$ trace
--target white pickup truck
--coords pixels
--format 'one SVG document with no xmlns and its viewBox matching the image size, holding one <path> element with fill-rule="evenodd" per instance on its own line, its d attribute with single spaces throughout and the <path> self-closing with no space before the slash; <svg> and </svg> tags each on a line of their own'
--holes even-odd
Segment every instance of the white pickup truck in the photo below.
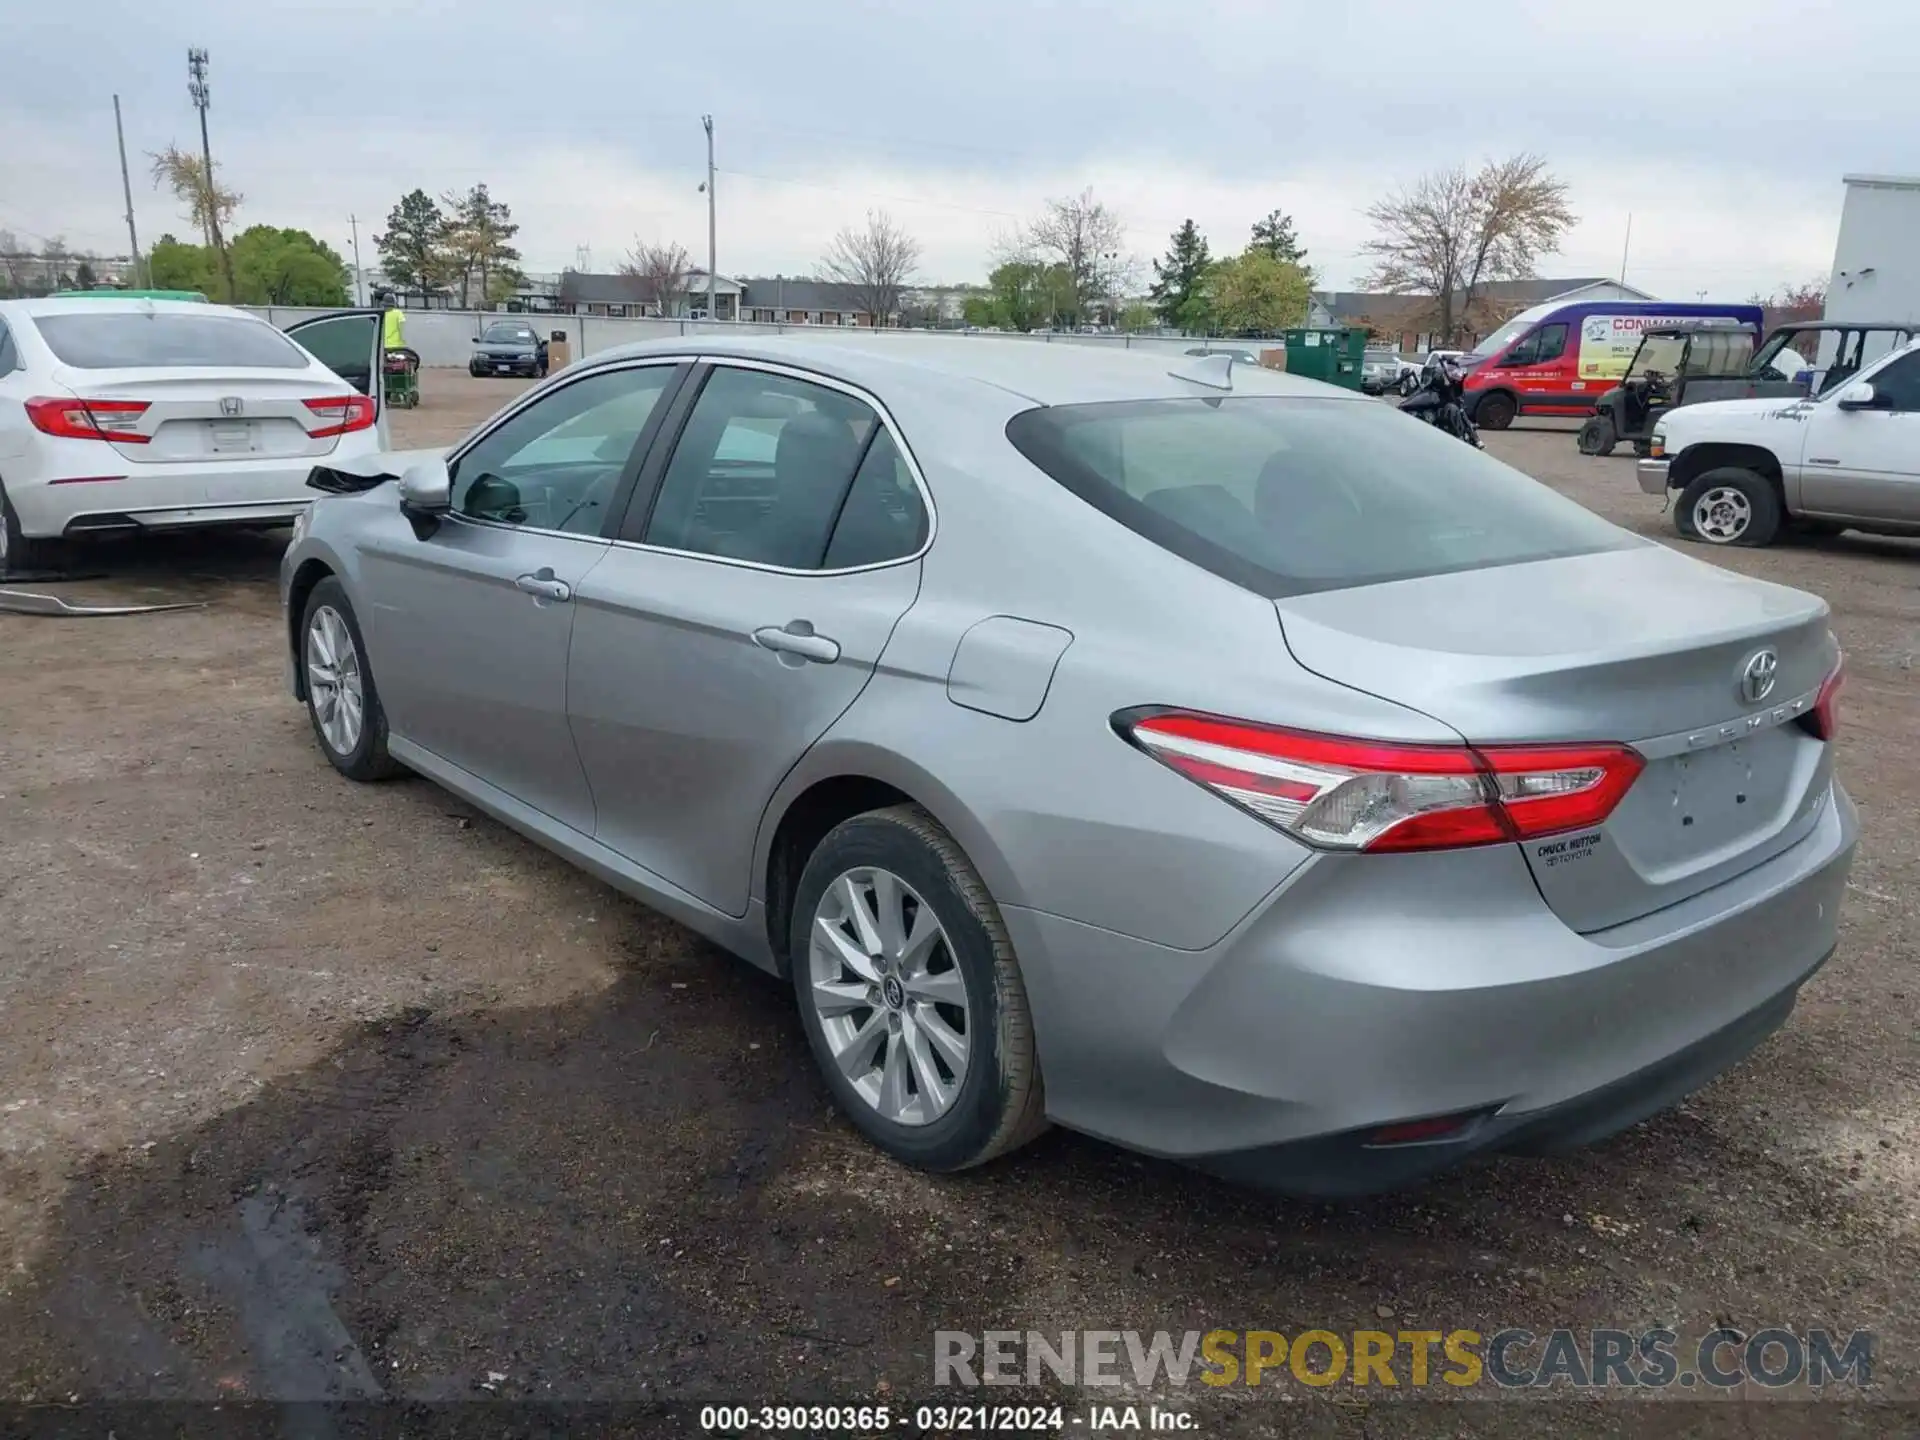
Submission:
<svg viewBox="0 0 1920 1440">
<path fill-rule="evenodd" d="M 1654 496 L 1679 491 L 1673 522 L 1681 536 L 1717 545 L 1764 546 L 1786 528 L 1833 533 L 1847 528 L 1886 534 L 1920 534 L 1920 341 L 1885 356 L 1816 400 L 1757 399 L 1707 402 L 1680 407 L 1659 420 L 1650 439 L 1649 457 L 1637 461 L 1639 488 Z"/>
</svg>

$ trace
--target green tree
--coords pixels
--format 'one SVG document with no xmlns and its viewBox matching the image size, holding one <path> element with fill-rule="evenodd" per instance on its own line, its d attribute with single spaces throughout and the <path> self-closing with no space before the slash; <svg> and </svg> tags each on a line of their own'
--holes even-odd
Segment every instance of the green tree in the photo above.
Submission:
<svg viewBox="0 0 1920 1440">
<path fill-rule="evenodd" d="M 423 190 L 417 188 L 406 195 L 388 212 L 386 232 L 373 236 L 385 277 L 400 289 L 425 292 L 445 284 L 448 262 L 446 247 L 447 220 L 436 202 Z"/>
<path fill-rule="evenodd" d="M 1252 226 L 1252 239 L 1248 249 L 1259 251 L 1274 259 L 1285 261 L 1310 271 L 1306 264 L 1306 251 L 1295 234 L 1293 219 L 1277 207 L 1269 215 Z"/>
<path fill-rule="evenodd" d="M 493 200 L 485 184 L 477 184 L 463 195 L 450 192 L 443 197 L 446 248 L 460 286 L 462 308 L 470 308 L 475 279 L 481 296 L 488 301 L 502 297 L 503 284 L 508 294 L 520 279 L 517 265 L 521 254 L 510 243 L 520 227 L 512 221 L 509 205 Z"/>
<path fill-rule="evenodd" d="M 151 286 L 158 289 L 186 290 L 212 294 L 217 293 L 219 269 L 218 260 L 210 246 L 181 243 L 172 234 L 163 234 L 154 245 L 148 259 L 148 270 Z"/>
<path fill-rule="evenodd" d="M 90 261 L 83 257 L 77 264 L 74 273 L 76 287 L 84 289 L 94 288 L 99 283 L 98 278 Z"/>
<path fill-rule="evenodd" d="M 232 241 L 231 253 L 240 303 L 321 306 L 339 306 L 349 303 L 347 266 L 340 254 L 304 230 L 258 225 L 249 228 Z"/>
<path fill-rule="evenodd" d="M 1310 304 L 1309 276 L 1300 265 L 1275 258 L 1255 248 L 1241 255 L 1215 264 L 1209 278 L 1213 309 L 1221 329 L 1227 334 L 1257 336 L 1304 324 Z"/>
<path fill-rule="evenodd" d="M 1212 262 L 1208 243 L 1190 217 L 1173 236 L 1165 259 L 1153 261 L 1155 280 L 1149 289 L 1149 295 L 1162 323 L 1193 331 L 1209 330 L 1210 308 L 1206 292 L 1206 277 Z"/>
<path fill-rule="evenodd" d="M 1123 332 L 1131 334 L 1140 333 L 1154 329 L 1160 324 L 1160 318 L 1154 306 L 1135 302 L 1127 305 L 1120 315 L 1119 327 Z"/>
<path fill-rule="evenodd" d="M 1008 260 L 995 268 L 988 276 L 990 320 L 970 323 L 988 323 L 1021 332 L 1051 324 L 1072 302 L 1075 287 L 1065 264 L 1050 265 L 1032 260 Z"/>
</svg>

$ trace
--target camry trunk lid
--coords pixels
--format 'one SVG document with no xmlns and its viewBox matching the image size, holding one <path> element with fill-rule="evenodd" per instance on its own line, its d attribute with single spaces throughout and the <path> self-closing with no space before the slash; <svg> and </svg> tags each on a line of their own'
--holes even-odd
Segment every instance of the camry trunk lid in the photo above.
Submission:
<svg viewBox="0 0 1920 1440">
<path fill-rule="evenodd" d="M 1838 659 L 1825 602 L 1811 595 L 1735 575 L 1653 544 L 1613 551 L 1308 594 L 1276 601 L 1286 642 L 1299 663 L 1324 677 L 1417 709 L 1456 729 L 1470 743 L 1617 741 L 1632 744 L 1647 767 L 1601 828 L 1527 842 L 1526 857 L 1545 900 L 1576 931 L 1602 929 L 1673 904 L 1758 864 L 1797 842 L 1814 824 L 1831 779 L 1830 748 L 1800 723 Z"/>
<path fill-rule="evenodd" d="M 214 466 L 233 461 L 311 458 L 329 454 L 338 446 L 337 434 L 312 434 L 329 428 L 329 421 L 306 403 L 333 394 L 352 394 L 344 383 L 302 371 L 283 375 L 261 370 L 182 369 L 160 373 L 154 371 L 66 370 L 59 375 L 65 388 L 85 400 L 144 405 L 144 409 L 120 411 L 109 433 L 124 431 L 130 440 L 110 440 L 116 452 L 128 461 L 150 463 L 198 462 Z"/>
</svg>

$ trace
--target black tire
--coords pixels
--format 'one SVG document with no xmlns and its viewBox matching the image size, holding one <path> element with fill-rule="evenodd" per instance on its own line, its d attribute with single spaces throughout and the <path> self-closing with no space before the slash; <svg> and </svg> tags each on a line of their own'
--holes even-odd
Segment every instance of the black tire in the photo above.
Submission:
<svg viewBox="0 0 1920 1440">
<path fill-rule="evenodd" d="M 1483 396 L 1476 407 L 1472 417 L 1478 428 L 1499 431 L 1509 429 L 1518 412 L 1517 403 L 1511 395 L 1503 391 L 1493 391 Z"/>
<path fill-rule="evenodd" d="M 4 482 L 0 482 L 0 578 L 10 571 L 24 572 L 59 568 L 64 546 L 60 540 L 25 536 L 22 531 L 18 517 L 6 493 Z"/>
<path fill-rule="evenodd" d="M 337 771 L 355 781 L 370 782 L 388 779 L 404 773 L 404 768 L 387 753 L 388 728 L 357 619 L 342 585 L 330 575 L 313 587 L 302 616 L 297 657 L 310 720 L 320 748 Z M 344 624 L 361 684 L 362 710 L 357 736 L 351 746 L 342 750 L 327 733 L 310 668 L 314 659 L 311 638 L 316 621 L 323 611 L 332 611 Z"/>
<path fill-rule="evenodd" d="M 841 1111 L 879 1148 L 902 1163 L 933 1172 L 952 1172 L 983 1164 L 1030 1141 L 1046 1128 L 1043 1089 L 1024 986 L 1008 934 L 992 897 L 964 852 L 939 824 L 919 806 L 903 805 L 858 815 L 838 825 L 815 848 L 797 886 L 789 938 L 792 977 L 802 1022 L 820 1070 Z M 833 1058 L 813 990 L 811 944 L 816 914 L 830 886 L 851 871 L 865 868 L 890 871 L 930 908 L 946 932 L 951 964 L 965 985 L 967 1058 L 951 1107 L 927 1123 L 905 1124 L 885 1116 L 858 1092 Z M 890 1033 L 876 1057 L 898 1042 Z M 875 1018 L 887 1012 L 874 1005 Z"/>
<path fill-rule="evenodd" d="M 469 373 L 472 378 L 481 378 L 483 373 L 481 368 L 477 364 L 470 362 L 469 367 Z"/>
<path fill-rule="evenodd" d="M 1597 413 L 1585 422 L 1578 434 L 1576 443 L 1579 452 L 1585 455 L 1600 457 L 1610 455 L 1617 444 L 1617 437 L 1611 417 Z"/>
<path fill-rule="evenodd" d="M 1687 485 L 1675 508 L 1675 529 L 1686 538 L 1710 545 L 1756 548 L 1770 544 L 1776 537 L 1783 521 L 1783 509 L 1778 491 L 1770 479 L 1754 471 L 1740 467 L 1722 467 L 1704 472 Z M 1738 506 L 1734 506 L 1734 519 L 1716 521 L 1703 527 L 1696 512 L 1703 498 L 1716 491 L 1735 492 L 1745 503 L 1745 521 L 1737 524 Z"/>
</svg>

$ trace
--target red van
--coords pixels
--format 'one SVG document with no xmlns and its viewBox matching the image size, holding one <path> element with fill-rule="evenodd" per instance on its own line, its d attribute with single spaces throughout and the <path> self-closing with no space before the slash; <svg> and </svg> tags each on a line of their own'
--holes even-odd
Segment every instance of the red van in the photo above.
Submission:
<svg viewBox="0 0 1920 1440">
<path fill-rule="evenodd" d="M 1594 401 L 1619 383 L 1634 355 L 1644 327 L 1692 319 L 1731 321 L 1751 327 L 1757 344 L 1765 318 L 1760 306 L 1603 300 L 1571 303 L 1546 302 L 1518 315 L 1476 346 L 1466 361 L 1465 401 L 1470 415 L 1481 429 L 1506 429 L 1519 414 L 1585 417 L 1592 412 Z"/>
</svg>

